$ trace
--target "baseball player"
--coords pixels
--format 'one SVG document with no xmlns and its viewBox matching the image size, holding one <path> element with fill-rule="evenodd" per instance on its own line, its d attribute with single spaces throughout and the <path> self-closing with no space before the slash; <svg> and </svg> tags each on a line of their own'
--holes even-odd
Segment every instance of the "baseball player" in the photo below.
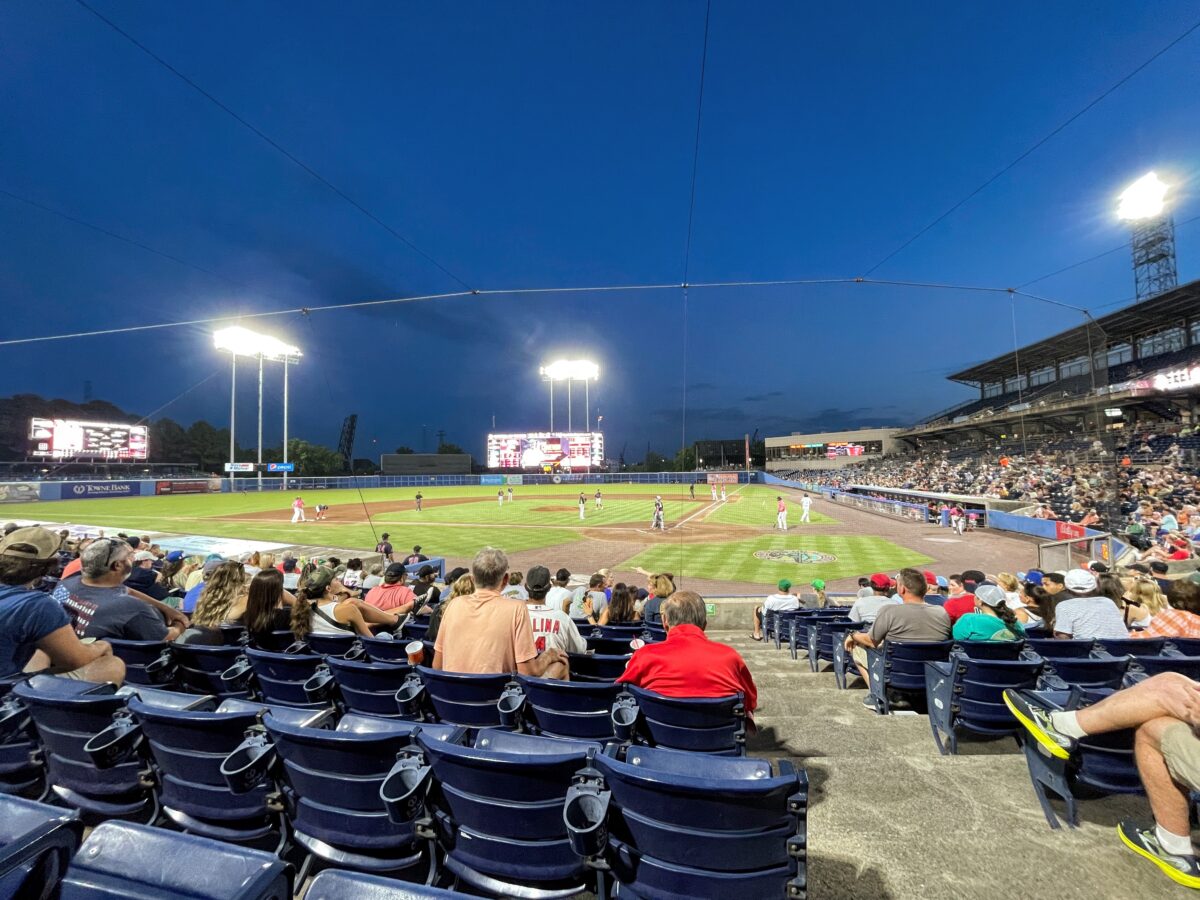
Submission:
<svg viewBox="0 0 1200 900">
<path fill-rule="evenodd" d="M 597 510 L 603 510 L 603 499 L 601 490 L 599 488 L 595 491 L 594 498 L 594 503 Z"/>
<path fill-rule="evenodd" d="M 802 512 L 800 522 L 805 523 L 810 523 L 810 511 L 812 503 L 811 497 L 807 494 L 804 494 L 801 501 Z"/>
<path fill-rule="evenodd" d="M 305 507 L 304 502 L 301 497 L 297 496 L 292 503 L 292 514 L 291 523 L 304 522 L 306 521 L 304 509 Z"/>
<path fill-rule="evenodd" d="M 726 499 L 726 489 L 723 483 L 720 490 L 720 501 L 725 503 Z"/>
<path fill-rule="evenodd" d="M 514 489 L 510 486 L 507 490 L 507 498 L 508 502 L 512 502 L 514 498 Z"/>
<path fill-rule="evenodd" d="M 585 520 L 586 502 L 585 494 L 581 491 L 578 496 L 579 516 L 580 520 Z"/>
<path fill-rule="evenodd" d="M 503 507 L 505 501 L 504 496 L 504 490 L 502 489 L 498 491 L 497 497 L 500 508 L 504 508 Z"/>
<path fill-rule="evenodd" d="M 715 483 L 710 485 L 711 500 L 715 503 L 718 499 L 717 487 L 716 487 Z"/>
<path fill-rule="evenodd" d="M 664 516 L 664 507 L 661 495 L 657 495 L 655 500 L 653 517 L 651 526 L 652 530 L 657 529 L 665 531 Z"/>
<path fill-rule="evenodd" d="M 325 504 L 318 504 L 314 507 L 315 511 L 315 520 L 325 520 L 329 506 Z"/>
<path fill-rule="evenodd" d="M 419 490 L 415 496 L 415 508 L 419 513 L 422 509 L 423 496 Z"/>
<path fill-rule="evenodd" d="M 776 528 L 786 531 L 788 529 L 787 522 L 787 506 L 782 496 L 777 496 L 777 515 Z"/>
<path fill-rule="evenodd" d="M 695 500 L 695 484 L 694 482 L 689 485 L 689 492 L 691 500 Z"/>
</svg>

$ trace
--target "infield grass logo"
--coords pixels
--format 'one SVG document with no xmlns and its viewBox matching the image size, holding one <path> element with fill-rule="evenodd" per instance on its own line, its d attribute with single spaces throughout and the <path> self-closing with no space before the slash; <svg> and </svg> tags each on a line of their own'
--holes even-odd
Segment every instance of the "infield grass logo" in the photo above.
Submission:
<svg viewBox="0 0 1200 900">
<path fill-rule="evenodd" d="M 778 562 L 788 562 L 800 565 L 805 564 L 823 564 L 836 562 L 837 558 L 835 555 L 813 551 L 799 550 L 772 550 L 756 550 L 753 555 L 757 559 Z"/>
</svg>

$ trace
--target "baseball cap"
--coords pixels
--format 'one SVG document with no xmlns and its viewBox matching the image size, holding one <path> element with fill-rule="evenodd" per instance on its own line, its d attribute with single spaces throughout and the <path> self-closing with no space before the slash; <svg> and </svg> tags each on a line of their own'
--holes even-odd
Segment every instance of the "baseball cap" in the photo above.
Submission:
<svg viewBox="0 0 1200 900">
<path fill-rule="evenodd" d="M 62 541 L 54 532 L 39 526 L 28 526 L 13 530 L 0 541 L 0 555 L 36 561 L 48 560 L 56 555 Z"/>
<path fill-rule="evenodd" d="M 927 585 L 936 585 L 938 581 L 937 577 L 932 571 L 926 570 L 923 573 Z"/>
<path fill-rule="evenodd" d="M 203 576 L 206 578 L 214 572 L 225 560 L 220 557 L 214 557 L 210 556 L 205 562 L 203 568 Z"/>
<path fill-rule="evenodd" d="M 551 583 L 550 573 L 547 567 L 543 566 L 534 566 L 526 573 L 525 583 L 528 590 L 535 591 L 548 591 Z"/>
<path fill-rule="evenodd" d="M 1076 592 L 1083 592 L 1094 591 L 1097 587 L 1097 580 L 1094 574 L 1086 570 L 1076 569 L 1068 572 L 1064 577 L 1064 584 L 1067 589 Z"/>
<path fill-rule="evenodd" d="M 417 573 L 417 577 L 424 578 L 436 571 L 433 566 L 427 564 L 421 566 Z"/>
<path fill-rule="evenodd" d="M 1003 589 L 996 585 L 990 584 L 980 584 L 975 593 L 975 598 L 984 605 L 994 608 L 1003 605 L 1006 600 L 1006 595 Z"/>
<path fill-rule="evenodd" d="M 787 579 L 782 579 L 777 582 L 777 586 L 778 590 L 782 591 L 786 591 L 791 589 L 792 585 L 791 581 Z"/>
<path fill-rule="evenodd" d="M 826 586 L 825 581 L 818 578 L 814 579 L 810 582 L 810 586 L 817 590 L 824 590 Z"/>
<path fill-rule="evenodd" d="M 184 559 L 184 552 L 179 550 L 171 551 L 166 554 L 165 560 L 169 562 L 175 562 Z"/>
<path fill-rule="evenodd" d="M 305 586 L 309 588 L 315 588 L 323 591 L 330 584 L 334 577 L 333 571 L 326 568 L 318 568 L 311 573 L 306 582 Z"/>
<path fill-rule="evenodd" d="M 1031 570 L 1027 573 L 1018 573 L 1019 579 L 1025 583 L 1040 586 L 1043 584 L 1043 572 L 1036 570 Z"/>
<path fill-rule="evenodd" d="M 386 569 L 384 574 L 384 578 L 387 583 L 396 583 L 402 579 L 406 572 L 405 564 L 399 563 L 390 563 Z"/>
<path fill-rule="evenodd" d="M 151 561 L 155 560 L 157 558 L 151 551 L 141 550 L 136 552 L 133 558 L 134 562 Z"/>
<path fill-rule="evenodd" d="M 944 576 L 937 576 L 936 583 L 939 588 L 948 588 L 949 584 L 948 579 Z"/>
<path fill-rule="evenodd" d="M 882 589 L 888 589 L 893 583 L 891 578 L 885 574 L 881 573 L 875 573 L 870 576 L 869 580 L 873 588 Z"/>
</svg>

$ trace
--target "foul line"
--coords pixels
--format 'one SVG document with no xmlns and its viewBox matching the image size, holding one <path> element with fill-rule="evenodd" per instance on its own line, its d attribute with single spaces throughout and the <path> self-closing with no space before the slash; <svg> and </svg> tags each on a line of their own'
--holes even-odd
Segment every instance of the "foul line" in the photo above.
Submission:
<svg viewBox="0 0 1200 900">
<path fill-rule="evenodd" d="M 674 530 L 684 525 L 698 516 L 706 514 L 726 501 L 718 500 L 701 509 L 689 516 L 672 525 L 667 531 Z M 745 485 L 741 485 L 730 494 L 736 494 L 742 491 Z"/>
</svg>

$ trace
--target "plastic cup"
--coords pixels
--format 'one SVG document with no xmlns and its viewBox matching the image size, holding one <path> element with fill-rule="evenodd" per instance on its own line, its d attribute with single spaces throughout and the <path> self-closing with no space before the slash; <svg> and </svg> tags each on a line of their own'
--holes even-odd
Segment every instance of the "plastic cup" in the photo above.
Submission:
<svg viewBox="0 0 1200 900">
<path fill-rule="evenodd" d="M 405 648 L 409 664 L 415 666 L 423 664 L 424 660 L 424 644 L 420 641 L 411 641 Z"/>
<path fill-rule="evenodd" d="M 643 639 L 639 638 L 635 638 L 630 641 L 630 646 L 633 651 L 637 651 L 646 645 L 646 643 Z"/>
</svg>

